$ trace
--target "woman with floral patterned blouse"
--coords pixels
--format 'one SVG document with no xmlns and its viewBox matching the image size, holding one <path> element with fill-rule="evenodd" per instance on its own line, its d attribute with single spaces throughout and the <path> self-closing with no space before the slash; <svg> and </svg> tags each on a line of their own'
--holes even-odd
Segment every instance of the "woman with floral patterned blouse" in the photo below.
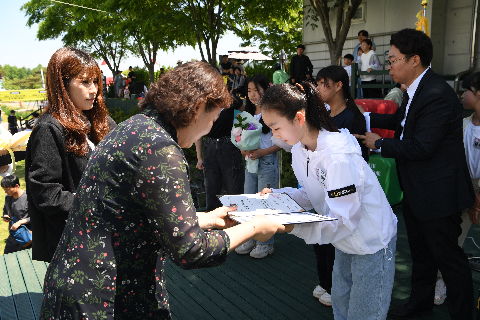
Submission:
<svg viewBox="0 0 480 320">
<path fill-rule="evenodd" d="M 178 266 L 184 269 L 218 266 L 225 262 L 227 253 L 249 239 L 264 241 L 284 227 L 261 216 L 248 223 L 234 226 L 226 214 L 235 208 L 223 207 L 207 213 L 196 213 L 190 193 L 188 167 L 181 148 L 188 148 L 209 130 L 222 109 L 229 106 L 231 99 L 220 75 L 212 66 L 201 62 L 191 62 L 178 67 L 163 76 L 151 88 L 140 107 L 143 111 L 120 124 L 102 140 L 91 156 L 79 185 L 65 229 L 45 277 L 44 296 L 40 319 L 150 319 L 171 319 L 166 288 L 164 269 L 167 256 Z M 226 229 L 222 231 L 202 231 L 209 228 Z"/>
</svg>

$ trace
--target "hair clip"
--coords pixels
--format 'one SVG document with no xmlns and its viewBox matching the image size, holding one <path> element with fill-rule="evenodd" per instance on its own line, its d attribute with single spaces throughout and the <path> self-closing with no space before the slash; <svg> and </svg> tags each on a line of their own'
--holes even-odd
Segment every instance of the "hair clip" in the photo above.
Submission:
<svg viewBox="0 0 480 320">
<path fill-rule="evenodd" d="M 305 91 L 303 87 L 303 86 L 298 83 L 295 83 L 296 86 L 304 93 L 305 93 Z"/>
</svg>

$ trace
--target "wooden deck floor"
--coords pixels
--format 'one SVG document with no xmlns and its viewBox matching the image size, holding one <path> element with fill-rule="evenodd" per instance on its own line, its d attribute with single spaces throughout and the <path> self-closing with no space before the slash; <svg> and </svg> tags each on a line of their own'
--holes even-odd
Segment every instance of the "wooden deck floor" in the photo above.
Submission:
<svg viewBox="0 0 480 320">
<path fill-rule="evenodd" d="M 303 240 L 291 235 L 281 234 L 275 236 L 275 253 L 263 259 L 254 259 L 247 255 L 229 254 L 225 264 L 217 268 L 188 271 L 181 270 L 171 263 L 167 263 L 167 287 L 170 295 L 171 309 L 174 319 L 295 319 L 334 319 L 331 308 L 323 306 L 311 294 L 318 281 L 315 258 L 312 246 L 306 245 Z M 399 219 L 396 259 L 396 273 L 391 305 L 401 305 L 409 297 L 410 287 L 411 261 L 401 209 L 395 206 L 394 211 Z M 449 319 L 446 303 L 441 306 L 435 306 L 433 315 L 418 318 L 432 320 Z M 480 257 L 480 250 L 467 237 L 464 247 L 466 251 Z M 475 294 L 477 299 L 480 286 L 480 273 L 473 271 Z M 468 234 L 480 241 L 480 226 L 472 226 Z"/>
</svg>

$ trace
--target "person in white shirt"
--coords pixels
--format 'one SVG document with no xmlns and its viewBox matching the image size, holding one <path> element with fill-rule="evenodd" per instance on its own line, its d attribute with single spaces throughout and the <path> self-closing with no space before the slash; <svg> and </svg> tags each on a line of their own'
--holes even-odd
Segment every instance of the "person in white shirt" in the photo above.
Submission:
<svg viewBox="0 0 480 320">
<path fill-rule="evenodd" d="M 360 146 L 354 137 L 345 129 L 337 129 L 324 107 L 319 107 L 324 103 L 313 85 L 305 82 L 299 85 L 284 84 L 271 87 L 265 93 L 260 104 L 264 123 L 271 128 L 274 136 L 293 146 L 292 151 L 292 166 L 301 188 L 263 189 L 262 194 L 273 192 L 285 192 L 307 210 L 314 208 L 317 213 L 338 219 L 334 221 L 289 225 L 285 227 L 285 231 L 304 239 L 307 244 L 323 244 L 332 243 L 335 248 L 335 258 L 332 281 L 332 305 L 335 319 L 385 319 L 390 303 L 395 270 L 395 261 L 397 220 L 374 173 L 362 157 Z"/>
<path fill-rule="evenodd" d="M 380 62 L 376 53 L 373 49 L 371 40 L 366 39 L 361 42 L 361 47 L 364 53 L 359 57 L 359 67 L 360 71 L 366 71 L 369 73 L 373 70 L 379 70 L 381 67 Z M 375 88 L 363 88 L 363 98 L 376 98 L 380 96 L 380 90 Z M 362 84 L 376 84 L 376 77 L 373 75 L 362 75 L 360 76 Z"/>
</svg>

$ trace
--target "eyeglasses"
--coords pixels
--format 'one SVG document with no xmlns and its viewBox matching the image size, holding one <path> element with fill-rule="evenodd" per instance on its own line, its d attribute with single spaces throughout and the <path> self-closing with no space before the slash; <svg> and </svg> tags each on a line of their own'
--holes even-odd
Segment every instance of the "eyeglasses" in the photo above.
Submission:
<svg viewBox="0 0 480 320">
<path fill-rule="evenodd" d="M 392 61 L 388 60 L 385 62 L 385 66 L 388 67 L 392 67 L 392 65 L 396 62 L 400 60 L 407 59 L 407 60 L 411 58 L 414 55 L 409 55 L 407 56 L 406 56 L 402 58 L 397 59 Z"/>
</svg>

